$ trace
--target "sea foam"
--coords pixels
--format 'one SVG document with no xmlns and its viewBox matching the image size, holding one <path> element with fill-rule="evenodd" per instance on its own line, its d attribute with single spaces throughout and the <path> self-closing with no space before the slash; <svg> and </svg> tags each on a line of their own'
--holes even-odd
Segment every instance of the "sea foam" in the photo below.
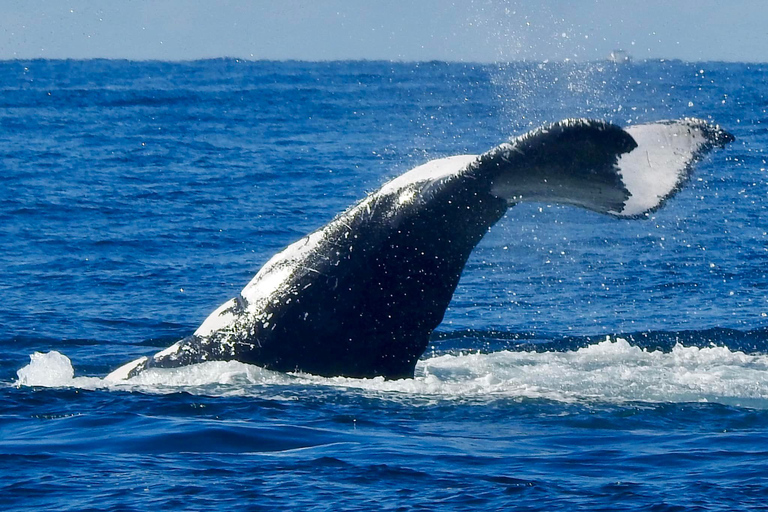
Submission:
<svg viewBox="0 0 768 512">
<path fill-rule="evenodd" d="M 150 369 L 131 379 L 117 383 L 94 377 L 76 377 L 69 359 L 57 352 L 31 354 L 31 363 L 18 371 L 17 386 L 67 387 L 116 389 L 158 393 L 185 391 L 195 394 L 271 396 L 288 386 L 304 388 L 304 392 L 312 392 L 313 388 L 336 388 L 364 393 L 428 396 L 445 399 L 541 398 L 560 401 L 602 400 L 614 402 L 638 401 L 659 402 L 712 402 L 768 408 L 768 355 L 752 355 L 719 346 L 700 348 L 677 345 L 670 352 L 650 351 L 633 346 L 623 339 L 617 338 L 567 352 L 521 352 L 507 351 L 438 356 L 419 361 L 415 378 L 392 381 L 381 379 L 324 378 L 305 374 L 285 374 L 238 362 L 210 362 L 173 369 Z"/>
</svg>

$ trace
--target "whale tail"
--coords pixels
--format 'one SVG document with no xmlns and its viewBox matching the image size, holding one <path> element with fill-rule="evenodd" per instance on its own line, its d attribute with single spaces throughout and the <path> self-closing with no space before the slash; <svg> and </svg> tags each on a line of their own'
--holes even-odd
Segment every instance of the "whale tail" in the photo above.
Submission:
<svg viewBox="0 0 768 512">
<path fill-rule="evenodd" d="M 659 208 L 688 178 L 694 163 L 710 149 L 734 140 L 731 134 L 696 118 L 632 126 L 626 129 L 602 121 L 568 120 L 543 127 L 503 144 L 479 156 L 467 155 L 434 160 L 399 176 L 310 235 L 289 246 L 269 260 L 236 298 L 220 306 L 192 335 L 153 356 L 138 359 L 115 370 L 107 379 L 124 380 L 152 367 L 176 367 L 206 361 L 233 359 L 278 371 L 299 371 L 326 376 L 412 378 L 415 366 L 428 344 L 431 333 L 441 322 L 472 250 L 512 204 L 524 201 L 542 201 L 569 204 L 618 217 L 637 217 Z"/>
<path fill-rule="evenodd" d="M 491 176 L 491 194 L 511 203 L 541 201 L 568 204 L 619 217 L 633 218 L 658 209 L 666 200 L 677 192 L 689 177 L 694 163 L 714 147 L 721 147 L 734 140 L 733 135 L 700 119 L 687 118 L 632 126 L 623 129 L 607 122 L 582 119 L 563 121 L 537 129 L 501 145 L 480 156 L 474 165 L 474 172 Z"/>
</svg>

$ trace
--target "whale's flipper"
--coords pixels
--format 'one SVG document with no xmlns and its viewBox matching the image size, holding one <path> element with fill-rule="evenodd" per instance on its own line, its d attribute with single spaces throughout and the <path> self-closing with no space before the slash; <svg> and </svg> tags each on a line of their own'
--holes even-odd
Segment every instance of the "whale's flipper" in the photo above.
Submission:
<svg viewBox="0 0 768 512">
<path fill-rule="evenodd" d="M 491 226 L 501 218 L 510 205 L 523 201 L 543 201 L 570 204 L 618 217 L 635 217 L 658 208 L 686 179 L 693 163 L 711 148 L 734 140 L 730 134 L 699 120 L 687 119 L 622 128 L 602 121 L 569 120 L 539 128 L 478 156 L 466 155 L 430 161 L 393 180 L 315 232 L 293 244 L 269 260 L 242 292 L 212 313 L 194 334 L 152 357 L 139 359 L 116 370 L 108 378 L 124 380 L 150 367 L 173 367 L 213 360 L 236 360 L 280 371 L 300 371 L 327 376 L 411 378 L 416 362 L 426 348 L 432 330 L 440 324 L 470 253 Z"/>
</svg>

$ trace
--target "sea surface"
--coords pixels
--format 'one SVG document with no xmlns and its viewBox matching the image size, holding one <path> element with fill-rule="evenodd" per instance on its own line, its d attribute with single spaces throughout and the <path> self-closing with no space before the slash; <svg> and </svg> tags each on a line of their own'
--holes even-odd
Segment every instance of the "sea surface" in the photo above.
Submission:
<svg viewBox="0 0 768 512">
<path fill-rule="evenodd" d="M 768 66 L 763 64 L 663 61 L 483 65 L 442 63 L 184 61 L 0 61 L 0 509 L 40 511 L 310 510 L 314 511 L 521 510 L 730 511 L 768 509 Z M 618 220 L 574 208 L 542 203 L 516 206 L 489 232 L 470 259 L 452 304 L 411 380 L 352 379 L 278 373 L 235 362 L 217 362 L 171 370 L 153 370 L 118 386 L 102 380 L 107 373 L 135 357 L 156 352 L 192 332 L 213 309 L 236 294 L 275 252 L 318 227 L 389 179 L 433 158 L 483 151 L 545 122 L 576 116 L 606 119 L 622 125 L 691 116 L 712 120 L 735 134 L 736 142 L 703 160 L 687 187 L 661 210 L 641 220 Z"/>
</svg>

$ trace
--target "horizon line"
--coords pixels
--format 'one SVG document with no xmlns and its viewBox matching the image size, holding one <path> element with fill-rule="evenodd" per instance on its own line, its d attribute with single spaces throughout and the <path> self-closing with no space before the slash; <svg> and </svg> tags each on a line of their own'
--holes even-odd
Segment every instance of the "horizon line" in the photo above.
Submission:
<svg viewBox="0 0 768 512">
<path fill-rule="evenodd" d="M 359 63 L 418 64 L 456 64 L 485 66 L 517 64 L 577 64 L 609 63 L 619 66 L 625 66 L 638 63 L 661 62 L 679 62 L 689 64 L 768 64 L 768 61 L 709 60 L 686 60 L 678 58 L 670 58 L 660 57 L 656 58 L 634 59 L 624 62 L 614 62 L 607 58 L 590 60 L 558 59 L 531 59 L 484 61 L 428 59 L 424 60 L 363 58 L 339 59 L 283 59 L 222 56 L 220 57 L 211 57 L 172 59 L 150 58 L 100 57 L 24 57 L 0 58 L 0 63 L 40 61 L 59 61 L 63 62 L 72 61 L 76 62 L 99 61 L 150 63 L 189 63 L 219 61 L 230 61 L 248 63 L 304 63 L 308 64 Z"/>
</svg>

